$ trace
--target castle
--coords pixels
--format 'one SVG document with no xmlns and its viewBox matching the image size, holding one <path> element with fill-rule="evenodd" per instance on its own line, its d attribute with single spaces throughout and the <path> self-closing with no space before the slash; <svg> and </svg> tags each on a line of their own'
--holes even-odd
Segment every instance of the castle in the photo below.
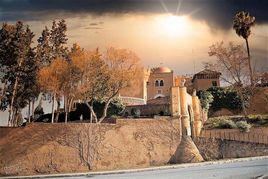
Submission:
<svg viewBox="0 0 268 179">
<path fill-rule="evenodd" d="M 211 87 L 216 86 L 220 86 L 220 82 L 219 78 L 221 73 L 214 71 L 206 69 L 200 72 L 193 75 L 193 77 L 188 75 L 179 76 L 174 73 L 174 71 L 167 67 L 160 67 L 149 69 L 144 70 L 142 75 L 140 73 L 140 81 L 134 86 L 130 88 L 124 89 L 120 91 L 120 96 L 123 101 L 128 105 L 139 105 L 156 102 L 161 100 L 157 98 L 163 98 L 162 101 L 165 101 L 165 99 L 170 97 L 172 87 L 179 87 L 183 80 L 187 89 L 187 93 L 193 93 L 194 89 L 197 91 L 201 90 L 205 90 Z"/>
<path fill-rule="evenodd" d="M 192 78 L 189 76 L 176 76 L 172 70 L 166 67 L 158 67 L 145 71 L 143 80 L 138 84 L 141 86 L 135 86 L 135 88 L 140 92 L 135 94 L 138 96 L 132 97 L 128 97 L 128 100 L 124 102 L 127 103 L 128 102 L 125 112 L 128 116 L 134 108 L 139 110 L 142 116 L 169 115 L 177 118 L 181 118 L 182 134 L 189 136 L 199 136 L 203 123 L 206 118 L 204 112 L 201 107 L 199 99 L 196 95 L 196 90 L 204 90 L 210 87 L 220 85 L 219 79 L 220 73 L 206 69 L 196 74 Z M 122 91 L 120 96 L 123 100 L 127 100 L 127 98 L 122 95 L 129 95 L 132 90 L 128 90 Z"/>
</svg>

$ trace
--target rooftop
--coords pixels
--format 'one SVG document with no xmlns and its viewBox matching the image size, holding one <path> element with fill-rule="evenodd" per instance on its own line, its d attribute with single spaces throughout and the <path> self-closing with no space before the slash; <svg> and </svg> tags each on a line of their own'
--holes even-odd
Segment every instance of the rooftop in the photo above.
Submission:
<svg viewBox="0 0 268 179">
<path fill-rule="evenodd" d="M 167 67 L 162 67 L 164 66 L 160 67 L 154 68 L 152 70 L 153 73 L 169 73 L 173 71 L 169 68 Z"/>
<path fill-rule="evenodd" d="M 212 75 L 218 78 L 221 74 L 220 72 L 214 71 L 209 69 L 205 69 L 201 71 L 195 74 L 194 73 L 193 80 L 198 76 L 204 75 L 208 76 L 206 75 L 211 76 L 212 76 Z"/>
</svg>

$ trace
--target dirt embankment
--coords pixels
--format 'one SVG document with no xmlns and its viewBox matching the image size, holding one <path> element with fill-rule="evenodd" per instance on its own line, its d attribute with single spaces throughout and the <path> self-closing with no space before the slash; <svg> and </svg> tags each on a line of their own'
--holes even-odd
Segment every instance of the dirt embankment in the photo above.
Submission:
<svg viewBox="0 0 268 179">
<path fill-rule="evenodd" d="M 178 120 L 156 120 L 140 119 L 138 120 L 131 120 L 120 121 L 116 124 L 81 124 L 77 123 L 61 124 L 31 124 L 23 128 L 0 128 L 0 175 L 21 175 L 40 174 L 55 173 L 78 172 L 83 172 L 91 170 L 104 170 L 130 168 L 141 167 L 166 164 L 174 153 L 180 142 L 179 133 L 179 124 Z"/>
</svg>

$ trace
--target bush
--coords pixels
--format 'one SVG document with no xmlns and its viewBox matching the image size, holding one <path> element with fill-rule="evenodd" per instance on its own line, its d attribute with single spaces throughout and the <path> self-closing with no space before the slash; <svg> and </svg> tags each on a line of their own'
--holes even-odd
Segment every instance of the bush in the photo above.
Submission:
<svg viewBox="0 0 268 179">
<path fill-rule="evenodd" d="M 251 124 L 253 124 L 259 126 L 268 126 L 268 115 L 262 115 L 259 114 L 255 115 L 248 115 L 247 118 L 247 122 Z"/>
<path fill-rule="evenodd" d="M 139 118 L 141 113 L 139 109 L 137 108 L 132 108 L 131 111 L 131 115 L 135 117 L 133 118 Z"/>
<path fill-rule="evenodd" d="M 111 115 L 110 118 L 117 119 L 120 117 L 116 115 Z"/>
<path fill-rule="evenodd" d="M 123 103 L 119 98 L 116 98 L 112 100 L 110 104 L 107 112 L 107 116 L 110 117 L 114 116 L 118 116 L 122 115 L 123 110 L 124 112 L 125 107 Z"/>
<path fill-rule="evenodd" d="M 226 119 L 225 119 L 221 121 L 220 120 L 218 127 L 218 128 L 225 129 L 230 129 L 237 128 L 236 123 L 235 125 L 234 121 Z"/>
<path fill-rule="evenodd" d="M 245 121 L 239 121 L 235 123 L 237 124 L 236 125 L 240 131 L 241 132 L 249 132 L 251 127 L 252 126 Z"/>
<path fill-rule="evenodd" d="M 228 129 L 232 129 L 237 127 L 234 121 L 228 116 L 222 116 L 220 117 L 211 118 L 206 122 L 206 126 L 209 128 L 213 128 Z"/>
<path fill-rule="evenodd" d="M 239 96 L 237 92 L 229 89 L 225 89 L 220 87 L 213 87 L 206 90 L 212 94 L 214 100 L 213 101 L 211 104 L 211 109 L 214 111 L 220 110 L 221 108 L 225 108 L 231 110 L 241 110 L 242 108 L 242 100 L 240 96 Z"/>
<path fill-rule="evenodd" d="M 213 97 L 210 92 L 206 91 L 199 91 L 197 92 L 197 96 L 198 96 L 200 100 L 201 106 L 205 111 L 208 111 L 210 106 L 210 103 L 214 102 L 213 101 Z"/>
<path fill-rule="evenodd" d="M 110 117 L 114 115 L 118 116 L 122 115 L 123 110 L 124 112 L 125 107 L 120 99 L 116 98 L 111 101 L 107 110 L 107 117 Z M 105 103 L 102 101 L 94 101 L 94 109 L 96 113 L 97 117 L 101 117 L 103 112 L 103 107 L 104 109 Z"/>
</svg>

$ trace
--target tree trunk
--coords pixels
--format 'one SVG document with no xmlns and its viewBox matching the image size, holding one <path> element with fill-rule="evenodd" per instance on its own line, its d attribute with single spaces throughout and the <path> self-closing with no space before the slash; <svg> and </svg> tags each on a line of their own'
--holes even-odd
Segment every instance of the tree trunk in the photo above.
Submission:
<svg viewBox="0 0 268 179">
<path fill-rule="evenodd" d="M 246 37 L 245 41 L 246 40 L 247 51 L 248 55 L 248 63 L 250 75 L 250 78 L 251 86 L 254 86 L 253 72 L 251 64 L 250 50 L 249 49 L 248 39 Z"/>
<path fill-rule="evenodd" d="M 67 119 L 70 120 L 70 113 L 73 101 L 73 98 L 70 98 L 68 105 L 68 109 L 67 113 L 68 111 L 67 115 Z"/>
<path fill-rule="evenodd" d="M 92 123 L 93 115 L 91 111 L 90 114 L 90 123 Z M 94 106 L 94 103 L 92 99 L 91 104 L 91 105 L 94 110 L 93 104 Z"/>
<path fill-rule="evenodd" d="M 111 101 L 112 98 L 108 100 L 105 104 L 102 116 L 101 117 L 98 122 L 99 123 L 100 123 L 104 120 L 107 115 L 107 110 Z"/>
<path fill-rule="evenodd" d="M 56 115 L 55 122 L 58 122 L 59 116 L 60 102 L 61 101 L 57 100 L 57 106 Z"/>
<path fill-rule="evenodd" d="M 246 109 L 244 95 L 243 97 L 243 92 L 239 90 L 238 93 L 239 97 L 240 96 L 242 104 L 241 103 L 242 107 L 242 111 L 244 116 L 247 117 L 247 113 Z"/>
<path fill-rule="evenodd" d="M 4 98 L 6 90 L 7 80 L 5 79 L 4 85 L 2 89 L 2 93 L 0 97 L 0 101 Z"/>
<path fill-rule="evenodd" d="M 93 106 L 89 105 L 88 102 L 85 102 L 85 103 L 88 107 L 89 108 L 93 118 L 94 120 L 95 118 L 96 124 L 98 120 L 95 112 L 94 111 Z"/>
<path fill-rule="evenodd" d="M 12 121 L 13 121 L 13 116 L 14 118 L 13 112 L 14 114 L 13 107 L 14 101 L 17 89 L 18 83 L 18 76 L 16 76 L 15 82 L 12 94 L 11 102 L 9 106 L 9 119 L 7 120 Z"/>
<path fill-rule="evenodd" d="M 65 95 L 64 97 L 64 105 L 65 119 L 65 123 L 67 123 L 68 119 L 68 99 Z"/>
<path fill-rule="evenodd" d="M 16 125 L 17 117 L 16 119 L 17 113 L 17 109 L 15 109 L 12 115 L 12 126 L 16 127 Z"/>
<path fill-rule="evenodd" d="M 54 94 L 52 102 L 52 114 L 51 123 L 54 123 L 54 108 L 55 98 L 55 94 Z"/>
<path fill-rule="evenodd" d="M 33 122 L 35 118 L 34 117 L 34 111 L 35 99 L 33 97 L 32 104 L 32 122 Z M 41 100 L 42 100 L 42 99 L 41 98 Z"/>
<path fill-rule="evenodd" d="M 11 114 L 13 117 L 14 115 L 12 115 L 13 112 L 13 106 L 15 98 L 18 85 L 18 79 L 20 75 L 18 71 L 16 74 L 14 87 L 13 89 L 11 101 L 9 111 L 9 119 L 8 119 L 10 122 Z M 23 60 L 23 58 L 20 58 L 19 60 L 18 67 L 21 67 Z"/>
<path fill-rule="evenodd" d="M 31 120 L 31 100 L 29 98 L 28 103 L 28 121 L 30 124 Z"/>
</svg>

